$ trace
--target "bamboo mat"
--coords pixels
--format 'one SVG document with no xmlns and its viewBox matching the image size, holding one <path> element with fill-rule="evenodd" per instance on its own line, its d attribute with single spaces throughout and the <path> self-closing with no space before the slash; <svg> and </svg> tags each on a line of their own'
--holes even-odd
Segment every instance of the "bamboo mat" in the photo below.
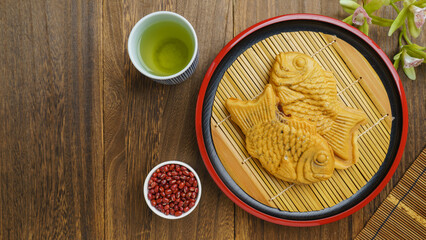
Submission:
<svg viewBox="0 0 426 240">
<path fill-rule="evenodd" d="M 366 239 L 426 239 L 426 174 L 424 174 L 426 170 L 426 148 L 425 148 L 386 199 L 381 205 L 363 229 L 356 238 L 357 240 Z"/>
<path fill-rule="evenodd" d="M 212 136 L 216 151 L 223 165 L 235 182 L 249 195 L 263 204 L 285 211 L 296 212 L 303 212 L 321 210 L 335 205 L 351 196 L 364 186 L 378 170 L 385 158 L 389 146 L 391 127 L 391 114 L 389 101 L 380 78 L 361 54 L 344 41 L 329 35 L 316 32 L 304 31 L 302 32 L 286 32 L 272 36 L 255 44 L 237 58 L 224 74 L 218 86 L 213 106 L 211 122 Z M 360 127 L 359 132 L 369 131 L 358 139 L 359 153 L 360 157 L 357 164 L 345 170 L 336 170 L 329 180 L 307 185 L 294 185 L 276 178 L 263 169 L 257 159 L 251 159 L 245 148 L 245 137 L 239 128 L 228 118 L 229 114 L 224 105 L 226 99 L 232 97 L 245 100 L 252 99 L 261 93 L 268 82 L 269 72 L 276 55 L 280 52 L 290 52 L 288 51 L 301 52 L 313 56 L 324 69 L 332 72 L 336 80 L 340 99 L 345 105 L 363 110 L 368 115 L 368 123 Z"/>
</svg>

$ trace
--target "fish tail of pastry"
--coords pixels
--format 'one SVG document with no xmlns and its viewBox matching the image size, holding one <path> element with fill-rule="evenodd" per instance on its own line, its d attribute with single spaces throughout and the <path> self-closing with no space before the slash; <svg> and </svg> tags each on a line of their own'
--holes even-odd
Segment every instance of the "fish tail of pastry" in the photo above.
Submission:
<svg viewBox="0 0 426 240">
<path fill-rule="evenodd" d="M 367 117 L 363 111 L 342 106 L 339 110 L 339 112 L 330 130 L 322 136 L 326 139 L 333 150 L 335 155 L 335 167 L 338 169 L 344 169 L 349 167 L 356 163 L 358 158 L 357 141 L 358 131 L 357 131 L 360 125 L 366 122 Z"/>
<path fill-rule="evenodd" d="M 267 84 L 264 91 L 257 99 L 253 100 L 245 101 L 233 98 L 227 99 L 226 102 L 226 107 L 230 114 L 233 121 L 240 127 L 244 134 L 247 134 L 248 130 L 257 124 L 274 120 L 276 116 L 278 100 L 272 87 L 270 84 Z"/>
</svg>

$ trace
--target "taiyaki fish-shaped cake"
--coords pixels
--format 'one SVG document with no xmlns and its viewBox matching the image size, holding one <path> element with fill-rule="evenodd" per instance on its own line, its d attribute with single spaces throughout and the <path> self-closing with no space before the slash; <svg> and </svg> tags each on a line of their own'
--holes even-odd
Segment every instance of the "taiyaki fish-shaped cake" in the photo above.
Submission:
<svg viewBox="0 0 426 240">
<path fill-rule="evenodd" d="M 269 81 L 272 85 L 279 99 L 279 106 L 283 113 L 287 116 L 295 117 L 308 120 L 315 124 L 317 132 L 326 139 L 334 151 L 336 160 L 335 165 L 337 169 L 344 169 L 353 165 L 358 160 L 357 139 L 357 130 L 360 124 L 365 123 L 367 118 L 364 112 L 359 110 L 350 108 L 345 106 L 338 100 L 337 95 L 336 83 L 331 72 L 323 70 L 319 64 L 311 57 L 302 53 L 290 52 L 286 52 L 277 55 L 270 73 Z"/>
<path fill-rule="evenodd" d="M 334 169 L 335 162 L 332 149 L 324 138 L 317 134 L 315 126 L 307 120 L 292 118 L 281 118 L 277 116 L 278 108 L 277 109 L 278 100 L 271 85 L 269 83 L 262 94 L 258 99 L 250 101 L 245 101 L 232 98 L 226 101 L 226 107 L 231 114 L 231 118 L 241 129 L 246 136 L 246 149 L 251 156 L 258 159 L 262 166 L 273 175 L 288 182 L 308 184 L 328 179 L 332 176 Z"/>
</svg>

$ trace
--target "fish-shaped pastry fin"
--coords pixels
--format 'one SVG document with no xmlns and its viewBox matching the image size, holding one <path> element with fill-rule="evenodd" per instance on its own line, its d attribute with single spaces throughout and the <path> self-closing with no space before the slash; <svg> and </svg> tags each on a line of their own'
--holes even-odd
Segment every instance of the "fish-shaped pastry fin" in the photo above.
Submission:
<svg viewBox="0 0 426 240">
<path fill-rule="evenodd" d="M 291 120 L 287 120 L 286 122 L 290 127 L 294 127 L 296 129 L 301 129 L 306 133 L 313 135 L 317 134 L 316 128 L 313 124 L 308 122 L 308 121 L 301 119 L 297 119 L 292 118 Z"/>
<path fill-rule="evenodd" d="M 349 167 L 356 163 L 358 158 L 357 142 L 357 137 L 358 135 L 357 130 L 360 125 L 366 123 L 367 118 L 364 112 L 360 110 L 347 107 L 342 105 L 336 118 L 330 130 L 323 135 L 333 149 L 335 154 L 335 167 L 338 169 L 344 169 Z"/>
<path fill-rule="evenodd" d="M 231 115 L 231 119 L 240 127 L 244 134 L 247 134 L 247 131 L 255 125 L 259 123 L 266 122 L 276 119 L 276 116 L 278 100 L 271 85 L 267 84 L 263 93 L 255 100 L 249 101 L 245 101 L 233 98 L 227 99 L 226 102 L 226 107 Z"/>
<path fill-rule="evenodd" d="M 285 86 L 278 86 L 280 87 L 275 87 L 275 89 L 276 93 L 279 98 L 280 102 L 283 104 L 289 104 L 291 103 L 305 98 L 304 95 L 296 91 L 290 89 L 289 87 Z"/>
</svg>

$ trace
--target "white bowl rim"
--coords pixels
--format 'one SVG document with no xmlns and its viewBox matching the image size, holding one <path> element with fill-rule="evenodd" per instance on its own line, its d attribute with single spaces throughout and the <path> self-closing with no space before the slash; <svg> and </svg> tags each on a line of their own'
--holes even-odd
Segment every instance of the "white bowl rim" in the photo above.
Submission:
<svg viewBox="0 0 426 240">
<path fill-rule="evenodd" d="M 196 58 L 198 51 L 198 39 L 195 31 L 192 25 L 187 19 L 180 15 L 174 12 L 166 11 L 157 11 L 149 14 L 143 17 L 135 24 L 130 33 L 128 39 L 128 54 L 134 67 L 138 70 L 144 75 L 152 79 L 158 80 L 162 81 L 162 80 L 166 81 L 179 76 L 186 72 L 192 65 Z M 187 24 L 192 33 L 194 37 L 194 52 L 190 61 L 185 68 L 178 72 L 172 75 L 164 76 L 158 76 L 150 73 L 144 69 L 133 63 L 138 59 L 133 59 L 133 54 L 130 53 L 131 46 L 130 45 L 130 41 L 131 37 L 135 34 L 136 29 L 147 19 L 154 16 L 159 15 L 163 15 L 171 15 L 176 17 L 180 19 Z"/>
<path fill-rule="evenodd" d="M 150 209 L 156 214 L 161 217 L 174 220 L 175 219 L 179 219 L 184 217 L 190 214 L 197 206 L 201 198 L 201 182 L 199 177 L 195 170 L 189 165 L 183 162 L 175 160 L 171 160 L 159 164 L 152 168 L 152 169 L 148 174 L 145 180 L 144 185 L 144 197 L 147 204 Z M 187 212 L 182 212 L 182 215 L 178 216 L 171 215 L 167 215 L 158 210 L 154 207 L 152 206 L 150 201 L 147 196 L 148 192 L 148 184 L 149 180 L 154 172 L 159 168 L 168 164 L 172 164 L 184 166 L 194 174 L 198 184 L 198 188 L 197 199 L 194 206 Z"/>
</svg>

